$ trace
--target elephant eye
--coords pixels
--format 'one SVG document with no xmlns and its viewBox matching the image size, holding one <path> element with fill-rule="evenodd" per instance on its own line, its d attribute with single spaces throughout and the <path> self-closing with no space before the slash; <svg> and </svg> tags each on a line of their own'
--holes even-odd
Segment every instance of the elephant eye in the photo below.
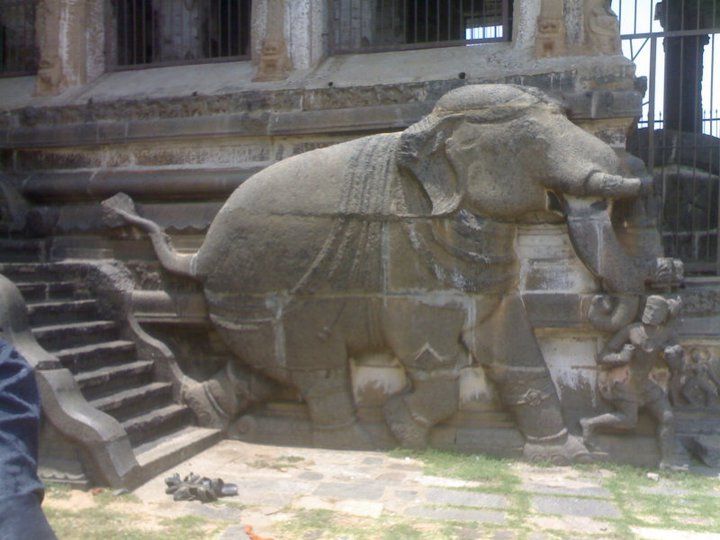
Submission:
<svg viewBox="0 0 720 540">
<path fill-rule="evenodd" d="M 546 193 L 546 206 L 547 210 L 555 212 L 562 214 L 563 213 L 562 204 L 559 198 L 555 192 L 547 190 Z"/>
</svg>

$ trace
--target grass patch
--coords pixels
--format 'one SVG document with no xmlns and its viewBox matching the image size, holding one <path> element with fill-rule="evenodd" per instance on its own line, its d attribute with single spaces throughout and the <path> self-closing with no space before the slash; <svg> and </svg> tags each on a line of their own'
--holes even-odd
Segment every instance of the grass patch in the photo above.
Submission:
<svg viewBox="0 0 720 540">
<path fill-rule="evenodd" d="M 280 524 L 278 538 L 285 540 L 334 540 L 338 539 L 349 540 L 434 540 L 439 538 L 450 540 L 467 540 L 485 537 L 477 523 L 469 523 L 432 521 L 424 522 L 418 520 L 385 515 L 377 519 L 364 518 L 349 516 L 328 510 L 300 510 L 291 518 Z M 489 532 L 493 529 L 488 529 L 484 532 Z"/>
<path fill-rule="evenodd" d="M 81 506 L 77 508 L 62 505 L 63 499 L 73 496 L 72 488 L 61 485 L 48 485 L 47 496 L 43 509 L 53 530 L 60 539 L 117 540 L 158 540 L 169 538 L 180 540 L 193 540 L 211 537 L 227 527 L 229 523 L 221 521 L 212 522 L 202 517 L 185 515 L 175 518 L 157 517 L 143 511 L 143 503 L 133 493 L 116 496 L 109 490 L 102 490 L 93 495 L 86 493 L 80 493 L 83 497 Z"/>
<path fill-rule="evenodd" d="M 495 493 L 503 495 L 508 499 L 509 505 L 505 510 L 507 518 L 506 524 L 501 526 L 489 524 L 484 525 L 488 530 L 512 530 L 519 539 L 527 537 L 532 531 L 526 522 L 530 507 L 531 495 L 521 489 L 521 479 L 512 468 L 513 461 L 482 455 L 473 455 L 435 450 L 428 450 L 420 452 L 394 451 L 395 457 L 412 457 L 422 462 L 424 474 L 434 476 L 456 478 L 461 480 L 479 482 L 481 487 L 463 489 L 486 493 Z M 464 531 L 458 538 L 467 538 L 467 526 L 463 525 L 460 531 Z"/>
<path fill-rule="evenodd" d="M 614 521 L 618 534 L 631 536 L 631 527 L 656 527 L 703 532 L 716 532 L 720 530 L 720 498 L 706 495 L 710 492 L 717 492 L 720 482 L 716 479 L 693 475 L 689 473 L 666 471 L 659 473 L 660 481 L 649 478 L 647 470 L 629 466 L 606 466 L 613 474 L 604 480 L 604 485 L 612 494 L 616 505 L 622 513 L 622 518 Z M 652 493 L 648 491 L 659 486 L 667 493 Z M 673 495 L 673 490 L 677 490 L 677 494 Z"/>
<path fill-rule="evenodd" d="M 417 459 L 423 463 L 423 472 L 427 475 L 454 478 L 469 481 L 475 481 L 505 490 L 511 491 L 520 485 L 520 478 L 512 471 L 510 461 L 482 455 L 473 455 L 435 450 L 428 450 L 419 452 L 401 451 L 393 451 L 392 455 L 396 457 L 410 457 Z"/>
<path fill-rule="evenodd" d="M 90 540 L 159 540 L 170 538 L 181 540 L 191 540 L 210 537 L 219 533 L 227 524 L 220 526 L 211 523 L 204 519 L 192 516 L 185 516 L 175 519 L 163 519 L 156 523 L 148 523 L 142 520 L 138 523 L 138 517 L 104 507 L 97 507 L 76 512 L 49 508 L 45 508 L 46 516 L 57 536 L 62 539 L 80 538 Z"/>
</svg>

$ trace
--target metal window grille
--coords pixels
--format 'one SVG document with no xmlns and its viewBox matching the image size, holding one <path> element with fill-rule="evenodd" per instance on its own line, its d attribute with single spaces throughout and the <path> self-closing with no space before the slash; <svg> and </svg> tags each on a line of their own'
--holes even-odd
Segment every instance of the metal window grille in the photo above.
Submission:
<svg viewBox="0 0 720 540">
<path fill-rule="evenodd" d="M 720 0 L 612 0 L 613 10 L 619 14 L 624 53 L 637 65 L 637 74 L 647 78 L 647 92 L 637 130 L 629 141 L 629 150 L 643 158 L 654 177 L 662 198 L 660 230 L 666 254 L 683 259 L 689 274 L 720 274 L 720 80 L 716 77 L 720 60 Z"/>
<path fill-rule="evenodd" d="M 37 73 L 38 55 L 35 36 L 35 15 L 37 2 L 33 0 L 0 0 L 0 76 L 17 76 Z"/>
<path fill-rule="evenodd" d="M 512 21 L 512 0 L 331 0 L 331 53 L 346 53 L 438 47 L 454 45 L 467 45 L 510 40 Z"/>
<path fill-rule="evenodd" d="M 108 34 L 108 51 L 111 56 L 109 63 L 117 69 L 125 69 L 167 65 L 239 60 L 249 58 L 251 0 L 112 0 L 112 15 L 113 23 Z"/>
</svg>

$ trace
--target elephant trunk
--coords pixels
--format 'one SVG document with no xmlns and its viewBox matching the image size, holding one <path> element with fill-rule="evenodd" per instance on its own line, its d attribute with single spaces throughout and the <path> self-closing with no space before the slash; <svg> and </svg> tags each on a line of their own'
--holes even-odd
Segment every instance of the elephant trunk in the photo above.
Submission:
<svg viewBox="0 0 720 540">
<path fill-rule="evenodd" d="M 626 254 L 615 233 L 605 199 L 589 200 L 566 196 L 564 201 L 570 238 L 576 253 L 585 265 L 601 282 L 605 290 L 610 293 L 633 294 L 643 294 L 648 273 L 646 266 L 639 264 L 631 257 Z"/>
<path fill-rule="evenodd" d="M 198 279 L 194 266 L 195 255 L 183 254 L 178 253 L 172 246 L 169 238 L 157 223 L 141 217 L 137 213 L 133 200 L 127 194 L 119 193 L 114 196 L 102 202 L 105 223 L 111 226 L 118 226 L 129 224 L 136 226 L 148 233 L 157 256 L 162 266 L 171 273 L 188 277 Z"/>
<path fill-rule="evenodd" d="M 643 264 L 627 254 L 616 236 L 605 199 L 592 201 L 566 196 L 564 201 L 570 237 L 576 253 L 586 266 L 601 282 L 605 291 L 618 295 L 614 307 L 609 297 L 598 296 L 593 299 L 588 312 L 588 319 L 596 329 L 607 332 L 614 332 L 633 321 L 637 315 L 640 302 L 649 274 L 648 269 L 651 264 Z"/>
<path fill-rule="evenodd" d="M 588 317 L 593 327 L 601 331 L 608 332 L 615 332 L 635 320 L 640 306 L 640 295 L 630 295 L 618 298 L 615 306 L 611 305 L 609 298 L 601 296 L 597 296 L 593 299 L 588 312 Z"/>
</svg>

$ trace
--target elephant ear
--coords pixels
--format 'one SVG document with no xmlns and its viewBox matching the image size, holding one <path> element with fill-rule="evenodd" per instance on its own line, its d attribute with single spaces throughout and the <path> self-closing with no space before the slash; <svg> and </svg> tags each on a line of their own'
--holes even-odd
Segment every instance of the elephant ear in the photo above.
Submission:
<svg viewBox="0 0 720 540">
<path fill-rule="evenodd" d="M 430 215 L 439 216 L 451 213 L 457 209 L 462 198 L 461 188 L 457 173 L 447 155 L 446 142 L 452 135 L 456 121 L 453 117 L 438 118 L 434 115 L 430 115 L 404 131 L 400 139 L 397 162 L 399 167 L 409 173 L 419 184 L 430 203 Z"/>
</svg>

